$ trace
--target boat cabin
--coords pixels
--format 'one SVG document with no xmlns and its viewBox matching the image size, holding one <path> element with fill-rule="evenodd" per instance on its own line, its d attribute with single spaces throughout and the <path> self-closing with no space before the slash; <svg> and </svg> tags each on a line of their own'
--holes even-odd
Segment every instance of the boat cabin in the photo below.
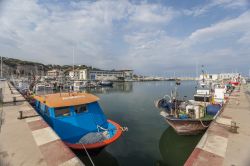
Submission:
<svg viewBox="0 0 250 166">
<path fill-rule="evenodd" d="M 194 96 L 194 101 L 201 102 L 211 102 L 212 98 L 212 94 L 211 94 L 209 89 L 197 89 L 197 91 L 195 95 Z"/>
<path fill-rule="evenodd" d="M 78 93 L 61 93 L 51 94 L 40 96 L 35 96 L 36 102 L 35 108 L 38 112 L 47 122 L 61 138 L 64 141 L 70 143 L 77 143 L 82 136 L 90 132 L 96 132 L 100 130 L 100 128 L 110 128 L 110 124 L 108 123 L 107 119 L 98 103 L 99 98 L 91 94 L 85 93 Z"/>
<path fill-rule="evenodd" d="M 216 103 L 220 103 L 224 104 L 225 100 L 225 98 L 226 88 L 215 88 L 214 96 L 214 100 Z"/>
</svg>

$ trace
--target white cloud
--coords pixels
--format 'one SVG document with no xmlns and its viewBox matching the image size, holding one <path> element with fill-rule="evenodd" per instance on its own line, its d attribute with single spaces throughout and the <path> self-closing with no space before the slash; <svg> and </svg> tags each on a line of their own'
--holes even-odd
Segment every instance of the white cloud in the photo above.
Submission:
<svg viewBox="0 0 250 166">
<path fill-rule="evenodd" d="M 248 32 L 243 35 L 242 36 L 237 42 L 241 44 L 246 45 L 249 47 L 250 41 L 250 32 Z"/>
<path fill-rule="evenodd" d="M 199 29 L 193 32 L 188 38 L 188 44 L 194 44 L 198 42 L 211 41 L 219 38 L 233 35 L 236 33 L 240 34 L 244 34 L 250 31 L 250 21 L 249 16 L 250 18 L 250 12 L 246 12 L 236 18 L 228 20 L 225 20 L 205 28 Z"/>
<path fill-rule="evenodd" d="M 0 28 L 0 40 L 4 41 L 2 45 L 2 50 L 6 55 L 4 56 L 28 57 L 28 59 L 37 60 L 47 63 L 68 63 L 72 55 L 72 47 L 77 47 L 77 58 L 79 58 L 79 63 L 83 63 L 95 65 L 99 67 L 105 67 L 112 65 L 113 61 L 120 57 L 115 53 L 121 53 L 113 47 L 113 40 L 119 35 L 124 35 L 118 33 L 128 33 L 125 31 L 132 31 L 135 26 L 140 29 L 140 24 L 143 22 L 149 25 L 143 25 L 143 29 L 156 23 L 166 24 L 171 20 L 174 15 L 172 10 L 159 5 L 149 5 L 145 3 L 135 4 L 125 1 L 102 1 L 90 2 L 86 1 L 74 2 L 64 5 L 60 5 L 51 3 L 47 4 L 39 4 L 35 1 L 27 1 L 21 2 L 17 0 L 6 1 L 3 7 L 4 10 L 1 15 L 0 21 L 2 26 Z M 19 49 L 19 55 L 7 55 L 10 53 L 7 48 L 12 49 Z M 121 25 L 117 27 L 119 25 L 119 21 Z"/>
<path fill-rule="evenodd" d="M 215 47 L 213 45 L 214 39 L 220 41 L 233 35 L 235 39 L 229 40 L 237 46 L 250 41 L 250 13 L 246 12 L 240 16 L 236 18 L 221 21 L 210 26 L 196 30 L 187 37 L 178 37 L 170 36 L 166 28 L 177 17 L 182 17 L 179 12 L 170 7 L 159 4 L 149 4 L 145 2 L 136 4 L 125 0 L 117 1 L 113 0 L 89 1 L 77 1 L 65 2 L 66 4 L 60 4 L 45 3 L 39 4 L 35 1 L 30 1 L 8 0 L 1 6 L 0 21 L 0 48 L 2 56 L 8 56 L 47 63 L 66 64 L 72 64 L 72 48 L 76 46 L 76 54 L 75 58 L 77 63 L 90 65 L 107 69 L 118 68 L 131 68 L 140 73 L 164 73 L 167 71 L 186 70 L 191 67 L 195 69 L 195 61 L 204 61 L 210 64 L 217 63 L 216 57 L 225 64 L 220 66 L 221 67 L 232 63 L 228 60 L 224 60 L 227 55 L 236 62 L 241 63 L 237 60 L 235 55 L 244 55 L 249 61 L 250 58 L 246 55 L 250 50 L 239 46 L 243 50 L 237 51 L 229 45 L 222 43 Z M 220 5 L 238 6 L 232 1 L 224 2 L 220 1 L 216 2 Z M 202 8 L 196 15 L 206 12 L 210 8 Z"/>
<path fill-rule="evenodd" d="M 249 5 L 249 1 L 247 0 L 212 0 L 212 5 L 210 6 L 221 6 L 227 8 L 245 8 Z"/>
<path fill-rule="evenodd" d="M 168 22 L 174 17 L 176 16 L 177 12 L 176 12 L 171 8 L 166 8 L 166 7 L 155 4 L 143 4 L 141 5 L 135 6 L 135 8 L 134 12 L 130 18 L 133 21 L 141 23 L 151 23 L 149 24 L 156 23 L 162 23 L 166 24 Z"/>
<path fill-rule="evenodd" d="M 158 71 L 169 71 L 184 70 L 183 68 L 188 66 L 192 68 L 196 62 L 210 66 L 215 71 L 216 69 L 220 71 L 224 69 L 230 70 L 230 67 L 236 66 L 241 67 L 247 64 L 250 59 L 250 50 L 248 49 L 250 42 L 249 33 L 250 35 L 250 12 L 246 12 L 236 18 L 225 20 L 207 27 L 199 29 L 190 34 L 188 37 L 182 38 L 169 37 L 165 31 L 154 31 L 135 33 L 125 36 L 125 39 L 130 45 L 128 56 L 124 57 L 125 61 L 132 66 L 139 66 L 145 71 L 154 71 L 154 67 Z M 244 42 L 244 45 L 241 43 Z"/>
<path fill-rule="evenodd" d="M 199 16 L 203 16 L 203 15 L 208 13 L 211 9 L 218 7 L 220 8 L 232 10 L 232 9 L 239 10 L 243 9 L 246 10 L 250 4 L 250 2 L 247 0 L 209 0 L 207 4 L 199 6 L 194 7 L 191 9 L 186 9 L 182 10 L 182 13 L 186 15 L 191 15 L 196 17 Z"/>
</svg>

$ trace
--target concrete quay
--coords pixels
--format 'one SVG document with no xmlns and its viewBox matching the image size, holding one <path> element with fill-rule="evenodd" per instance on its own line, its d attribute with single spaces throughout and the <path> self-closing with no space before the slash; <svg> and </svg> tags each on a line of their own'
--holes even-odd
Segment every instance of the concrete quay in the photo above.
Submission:
<svg viewBox="0 0 250 166">
<path fill-rule="evenodd" d="M 84 165 L 75 155 L 60 139 L 57 135 L 47 124 L 36 112 L 23 97 L 12 85 L 5 81 L 0 81 L 0 87 L 2 90 L 2 97 L 3 103 L 0 109 L 0 166 L 82 166 Z M 19 111 L 23 111 L 24 119 L 18 119 L 19 115 Z M 13 102 L 14 99 L 17 102 Z"/>
<path fill-rule="evenodd" d="M 250 140 L 250 85 L 242 85 L 236 88 L 229 98 L 225 107 L 222 112 L 210 126 L 186 162 L 185 166 L 223 166 L 250 166 L 250 145 L 248 141 Z M 237 133 L 232 132 L 231 123 L 233 121 L 235 121 L 237 125 Z"/>
</svg>

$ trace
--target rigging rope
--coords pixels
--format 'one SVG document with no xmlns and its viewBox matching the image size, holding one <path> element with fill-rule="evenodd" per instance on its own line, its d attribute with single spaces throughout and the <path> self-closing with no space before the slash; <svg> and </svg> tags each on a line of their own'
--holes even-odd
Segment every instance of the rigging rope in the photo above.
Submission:
<svg viewBox="0 0 250 166">
<path fill-rule="evenodd" d="M 97 129 L 99 133 L 99 129 L 101 129 L 105 131 L 109 131 L 109 129 L 104 128 L 97 124 Z"/>
</svg>

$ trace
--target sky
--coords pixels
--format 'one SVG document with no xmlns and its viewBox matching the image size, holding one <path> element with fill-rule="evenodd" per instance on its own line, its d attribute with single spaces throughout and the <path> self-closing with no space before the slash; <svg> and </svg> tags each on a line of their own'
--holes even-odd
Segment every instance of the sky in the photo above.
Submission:
<svg viewBox="0 0 250 166">
<path fill-rule="evenodd" d="M 205 70 L 210 73 L 231 72 L 239 72 L 246 76 L 250 71 L 250 0 L 145 0 L 141 1 L 137 0 L 59 0 L 0 0 L 0 56 L 9 57 L 39 62 L 47 64 L 65 64 L 72 65 L 74 60 L 74 64 L 83 64 L 105 69 L 133 69 L 134 73 L 146 75 L 171 76 L 175 75 L 184 76 L 193 76 L 200 72 L 203 64 Z"/>
</svg>

